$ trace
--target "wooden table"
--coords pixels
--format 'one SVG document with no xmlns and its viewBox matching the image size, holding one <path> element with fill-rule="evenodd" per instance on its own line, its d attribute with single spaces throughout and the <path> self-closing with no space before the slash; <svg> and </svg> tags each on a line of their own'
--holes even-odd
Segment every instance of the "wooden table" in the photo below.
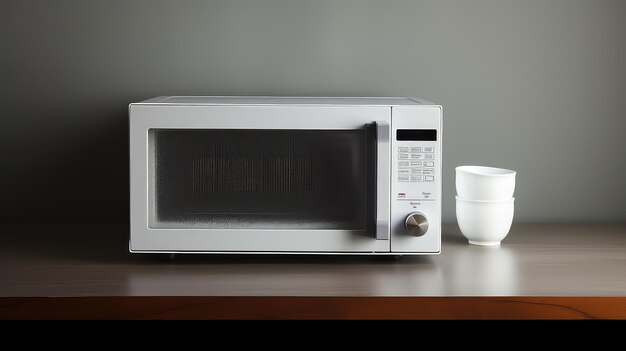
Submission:
<svg viewBox="0 0 626 351">
<path fill-rule="evenodd" d="M 212 256 L 200 255 L 178 256 L 172 260 L 160 255 L 130 254 L 127 249 L 128 226 L 108 224 L 97 225 L 75 224 L 64 225 L 22 224 L 0 225 L 0 319 L 25 318 L 220 318 L 514 318 L 626 318 L 626 225 L 541 225 L 535 224 L 515 225 L 499 249 L 470 246 L 461 236 L 456 225 L 445 225 L 442 254 L 437 256 L 374 257 L 368 256 Z"/>
</svg>

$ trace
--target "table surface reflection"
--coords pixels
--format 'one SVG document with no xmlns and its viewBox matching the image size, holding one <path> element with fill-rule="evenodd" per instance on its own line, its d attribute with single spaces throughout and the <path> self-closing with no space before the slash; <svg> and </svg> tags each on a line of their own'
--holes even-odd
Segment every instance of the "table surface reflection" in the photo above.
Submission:
<svg viewBox="0 0 626 351">
<path fill-rule="evenodd" d="M 94 225 L 4 224 L 0 233 L 0 297 L 46 296 L 626 296 L 626 225 L 620 224 L 515 224 L 501 247 L 479 247 L 468 245 L 459 232 L 457 225 L 445 225 L 442 254 L 435 256 L 404 256 L 400 257 L 374 256 L 262 256 L 180 255 L 171 260 L 161 255 L 134 255 L 127 252 L 128 226 L 111 224 Z"/>
</svg>

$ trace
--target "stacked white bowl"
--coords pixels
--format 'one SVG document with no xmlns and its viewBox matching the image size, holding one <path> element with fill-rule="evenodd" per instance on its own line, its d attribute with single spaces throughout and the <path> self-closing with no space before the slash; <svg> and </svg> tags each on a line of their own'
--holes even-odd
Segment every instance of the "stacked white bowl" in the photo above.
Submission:
<svg viewBox="0 0 626 351">
<path fill-rule="evenodd" d="M 498 168 L 478 166 L 458 166 L 456 170 L 456 214 L 459 227 L 462 233 L 468 240 L 470 244 L 484 246 L 494 246 L 499 245 L 509 232 L 513 220 L 514 210 L 514 195 L 516 171 Z"/>
</svg>

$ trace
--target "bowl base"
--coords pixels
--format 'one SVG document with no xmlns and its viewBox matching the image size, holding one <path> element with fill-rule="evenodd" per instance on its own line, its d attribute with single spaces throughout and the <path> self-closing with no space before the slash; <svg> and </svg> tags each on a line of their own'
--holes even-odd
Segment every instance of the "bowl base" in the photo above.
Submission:
<svg viewBox="0 0 626 351">
<path fill-rule="evenodd" d="M 475 245 L 478 246 L 498 246 L 502 243 L 499 241 L 480 241 L 468 240 L 469 244 Z"/>
</svg>

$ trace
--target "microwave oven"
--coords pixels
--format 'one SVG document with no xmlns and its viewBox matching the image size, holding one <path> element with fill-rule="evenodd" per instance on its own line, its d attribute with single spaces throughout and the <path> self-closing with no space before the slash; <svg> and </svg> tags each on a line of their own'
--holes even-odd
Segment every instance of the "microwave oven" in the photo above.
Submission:
<svg viewBox="0 0 626 351">
<path fill-rule="evenodd" d="M 419 99 L 399 97 L 365 98 L 345 97 L 228 97 L 171 96 L 152 99 L 129 105 L 130 141 L 130 251 L 138 253 L 335 254 L 390 255 L 438 254 L 441 246 L 442 156 L 442 107 Z"/>
</svg>

